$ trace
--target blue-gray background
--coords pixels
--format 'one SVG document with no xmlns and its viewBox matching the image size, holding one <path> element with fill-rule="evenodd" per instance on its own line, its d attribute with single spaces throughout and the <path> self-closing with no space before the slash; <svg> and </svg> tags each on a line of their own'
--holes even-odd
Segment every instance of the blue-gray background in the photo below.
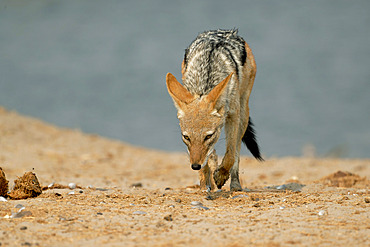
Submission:
<svg viewBox="0 0 370 247">
<path fill-rule="evenodd" d="M 180 67 L 184 50 L 199 32 L 210 29 L 236 27 L 254 51 L 258 68 L 255 84 L 251 98 L 251 115 L 254 120 L 262 153 L 268 157 L 274 156 L 301 155 L 304 146 L 314 145 L 319 156 L 335 154 L 346 157 L 370 158 L 370 1 L 295 1 L 217 1 L 213 0 L 197 1 L 102 1 L 0 0 L 0 105 L 63 127 L 74 128 L 146 147 L 174 151 L 186 151 L 181 141 L 176 113 L 165 87 L 165 74 L 171 72 L 180 79 Z"/>
</svg>

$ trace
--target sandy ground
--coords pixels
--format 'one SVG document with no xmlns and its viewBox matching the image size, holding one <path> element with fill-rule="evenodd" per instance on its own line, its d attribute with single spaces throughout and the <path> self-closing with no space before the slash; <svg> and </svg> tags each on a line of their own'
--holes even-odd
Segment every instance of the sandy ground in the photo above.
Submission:
<svg viewBox="0 0 370 247">
<path fill-rule="evenodd" d="M 243 186 L 250 191 L 230 193 L 228 185 L 224 186 L 222 192 L 207 193 L 196 188 L 198 174 L 190 169 L 186 153 L 168 153 L 140 148 L 94 135 L 84 134 L 77 130 L 62 129 L 0 108 L 0 164 L 12 189 L 17 178 L 30 171 L 36 175 L 40 184 L 45 187 L 41 195 L 29 199 L 0 201 L 0 246 L 7 246 L 251 246 L 370 246 L 370 182 L 370 160 L 328 159 L 291 157 L 279 158 L 268 158 L 263 164 L 247 157 L 242 157 L 240 174 Z M 267 188 L 292 182 L 307 185 L 299 192 Z M 69 183 L 74 183 L 78 186 L 74 189 L 68 188 Z"/>
</svg>

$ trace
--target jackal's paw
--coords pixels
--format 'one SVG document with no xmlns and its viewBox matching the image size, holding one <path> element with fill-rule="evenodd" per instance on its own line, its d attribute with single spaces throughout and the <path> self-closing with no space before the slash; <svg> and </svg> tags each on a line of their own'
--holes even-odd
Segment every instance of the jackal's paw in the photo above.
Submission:
<svg viewBox="0 0 370 247">
<path fill-rule="evenodd" d="M 217 168 L 214 173 L 213 176 L 215 183 L 216 184 L 218 189 L 221 189 L 222 187 L 228 179 L 229 177 L 229 173 L 226 169 L 222 168 Z"/>
<path fill-rule="evenodd" d="M 230 184 L 230 190 L 233 191 L 242 191 L 242 188 L 239 181 L 234 181 L 232 180 Z"/>
</svg>

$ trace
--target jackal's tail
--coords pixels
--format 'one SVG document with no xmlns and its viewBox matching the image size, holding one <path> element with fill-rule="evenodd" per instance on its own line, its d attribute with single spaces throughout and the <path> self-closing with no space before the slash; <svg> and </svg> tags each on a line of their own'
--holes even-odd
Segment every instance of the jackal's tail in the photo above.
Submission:
<svg viewBox="0 0 370 247">
<path fill-rule="evenodd" d="M 264 160 L 261 156 L 257 142 L 255 134 L 255 131 L 253 127 L 254 126 L 251 120 L 251 118 L 249 118 L 249 123 L 245 133 L 242 139 L 242 140 L 247 147 L 248 149 L 256 159 L 260 161 L 264 161 Z"/>
</svg>

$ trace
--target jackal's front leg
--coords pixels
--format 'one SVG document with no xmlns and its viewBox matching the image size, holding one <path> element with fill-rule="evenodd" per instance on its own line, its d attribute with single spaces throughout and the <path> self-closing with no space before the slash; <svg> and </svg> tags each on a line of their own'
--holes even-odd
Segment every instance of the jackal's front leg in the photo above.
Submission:
<svg viewBox="0 0 370 247">
<path fill-rule="evenodd" d="M 216 169 L 217 165 L 217 155 L 214 149 L 213 151 L 209 158 L 206 166 L 202 168 L 199 172 L 200 182 L 200 189 L 202 190 L 213 191 L 216 187 L 214 180 L 212 175 Z"/>
<path fill-rule="evenodd" d="M 237 145 L 237 140 L 239 125 L 239 117 L 238 119 L 239 114 L 235 114 L 226 119 L 225 127 L 226 143 L 226 152 L 223 159 L 221 164 L 215 171 L 213 176 L 215 183 L 220 190 L 228 179 L 230 175 L 230 170 L 235 162 L 235 158 Z"/>
</svg>

